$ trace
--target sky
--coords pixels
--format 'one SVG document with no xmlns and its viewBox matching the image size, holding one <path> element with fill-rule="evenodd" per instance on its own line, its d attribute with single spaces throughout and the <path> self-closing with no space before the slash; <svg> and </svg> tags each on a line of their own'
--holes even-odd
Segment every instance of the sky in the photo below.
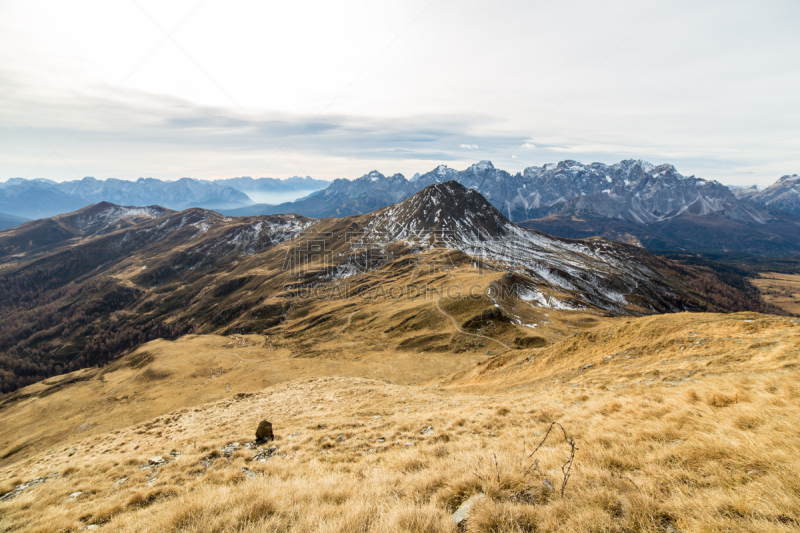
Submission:
<svg viewBox="0 0 800 533">
<path fill-rule="evenodd" d="M 373 170 L 410 177 L 444 164 L 460 170 L 483 159 L 511 172 L 562 160 L 613 163 L 627 158 L 674 164 L 681 173 L 738 185 L 769 185 L 782 175 L 800 172 L 800 1 L 577 0 L 519 1 L 425 0 L 261 1 L 228 0 L 0 1 L 0 180 L 14 177 L 68 180 L 91 176 L 101 179 L 268 177 L 310 176 L 321 179 L 355 178 Z"/>
</svg>

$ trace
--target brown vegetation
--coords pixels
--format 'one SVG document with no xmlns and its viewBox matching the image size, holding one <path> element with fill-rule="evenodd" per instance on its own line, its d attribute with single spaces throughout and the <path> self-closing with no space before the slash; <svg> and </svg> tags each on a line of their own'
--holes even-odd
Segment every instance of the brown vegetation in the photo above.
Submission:
<svg viewBox="0 0 800 533">
<path fill-rule="evenodd" d="M 449 515 L 473 495 L 480 494 L 466 523 L 466 531 L 643 531 L 791 531 L 800 529 L 800 408 L 797 323 L 789 319 L 748 314 L 734 316 L 687 314 L 615 321 L 544 348 L 512 352 L 451 379 L 437 389 L 353 378 L 299 379 L 250 394 L 231 394 L 216 403 L 181 407 L 148 420 L 39 451 L 13 456 L 0 470 L 6 487 L 57 471 L 60 475 L 0 503 L 0 531 L 80 530 L 93 523 L 107 531 L 443 531 L 457 531 Z M 220 449 L 233 441 L 252 441 L 257 422 L 265 417 L 275 424 L 277 453 L 264 463 L 250 460 L 255 452 L 241 448 L 227 457 Z M 563 467 L 572 451 L 553 422 L 559 422 L 576 447 L 574 462 L 562 496 Z M 197 357 L 197 347 L 183 352 L 172 350 L 172 358 Z M 155 454 L 168 459 L 163 466 L 147 465 Z M 159 364 L 159 351 L 150 346 L 154 364 Z M 532 456 L 550 428 L 552 433 Z"/>
</svg>

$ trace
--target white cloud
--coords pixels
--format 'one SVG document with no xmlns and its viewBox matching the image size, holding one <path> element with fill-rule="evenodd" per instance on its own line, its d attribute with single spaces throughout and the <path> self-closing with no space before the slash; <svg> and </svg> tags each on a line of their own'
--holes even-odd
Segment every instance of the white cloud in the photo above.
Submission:
<svg viewBox="0 0 800 533">
<path fill-rule="evenodd" d="M 527 142 L 523 144 L 522 143 L 521 148 L 528 150 L 531 150 L 536 149 L 536 145 L 533 144 L 529 142 Z"/>
<path fill-rule="evenodd" d="M 463 149 L 472 150 L 476 150 L 479 148 L 477 144 L 461 144 L 460 143 L 459 148 Z"/>
</svg>

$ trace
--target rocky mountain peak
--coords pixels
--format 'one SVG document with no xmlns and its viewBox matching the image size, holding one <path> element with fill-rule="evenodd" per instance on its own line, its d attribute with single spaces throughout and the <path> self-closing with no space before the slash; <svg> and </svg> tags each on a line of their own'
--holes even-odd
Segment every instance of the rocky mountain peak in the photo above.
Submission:
<svg viewBox="0 0 800 533">
<path fill-rule="evenodd" d="M 390 242 L 396 241 L 426 239 L 433 235 L 460 235 L 478 239 L 501 236 L 507 233 L 508 220 L 479 193 L 454 181 L 432 184 L 399 204 L 377 211 L 369 225 L 371 231 L 381 231 Z"/>
<path fill-rule="evenodd" d="M 470 166 L 468 170 L 474 173 L 480 173 L 492 170 L 496 169 L 495 168 L 491 161 L 483 160 L 476 164 Z"/>
</svg>

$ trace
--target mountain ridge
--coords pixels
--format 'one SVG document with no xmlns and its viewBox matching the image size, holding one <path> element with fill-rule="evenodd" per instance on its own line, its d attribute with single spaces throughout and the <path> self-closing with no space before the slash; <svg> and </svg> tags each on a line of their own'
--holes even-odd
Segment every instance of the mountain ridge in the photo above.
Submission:
<svg viewBox="0 0 800 533">
<path fill-rule="evenodd" d="M 541 229 L 550 234 L 568 237 L 598 235 L 625 242 L 638 243 L 655 250 L 718 251 L 741 251 L 763 255 L 800 254 L 800 219 L 775 207 L 736 194 L 721 183 L 679 174 L 673 165 L 665 164 L 656 166 L 641 160 L 626 160 L 613 165 L 598 163 L 585 165 L 568 159 L 557 164 L 530 167 L 514 175 L 497 168 L 489 161 L 482 161 L 460 171 L 442 165 L 409 181 L 399 173 L 388 177 L 375 170 L 355 180 L 336 180 L 326 189 L 298 201 L 253 209 L 223 210 L 227 215 L 292 212 L 314 217 L 358 215 L 378 209 L 406 198 L 432 184 L 453 180 L 479 192 L 506 217 L 527 227 Z M 680 229 L 678 238 L 670 239 L 668 229 L 674 226 Z M 603 232 L 589 233 L 587 227 L 604 226 Z"/>
</svg>

